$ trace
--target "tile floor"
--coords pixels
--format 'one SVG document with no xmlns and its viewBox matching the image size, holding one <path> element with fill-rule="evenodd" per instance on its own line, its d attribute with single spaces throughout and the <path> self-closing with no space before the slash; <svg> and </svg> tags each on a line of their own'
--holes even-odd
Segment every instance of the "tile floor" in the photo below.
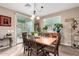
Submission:
<svg viewBox="0 0 79 59">
<path fill-rule="evenodd" d="M 13 47 L 0 50 L 0 56 L 25 56 L 23 53 L 23 45 L 21 44 L 19 44 Z M 77 49 L 66 46 L 61 45 L 59 49 L 60 56 L 79 56 L 79 49 Z M 27 57 L 27 52 L 26 55 Z"/>
</svg>

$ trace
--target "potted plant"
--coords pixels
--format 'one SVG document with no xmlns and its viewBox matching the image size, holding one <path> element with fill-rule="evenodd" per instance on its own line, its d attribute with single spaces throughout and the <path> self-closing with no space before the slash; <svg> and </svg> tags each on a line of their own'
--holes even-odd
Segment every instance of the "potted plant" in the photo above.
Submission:
<svg viewBox="0 0 79 59">
<path fill-rule="evenodd" d="M 33 37 L 34 36 L 38 36 L 38 32 L 32 32 Z"/>
<path fill-rule="evenodd" d="M 63 25 L 61 24 L 54 24 L 55 28 L 54 27 L 54 31 L 57 31 L 58 33 L 62 30 L 60 29 L 63 28 Z"/>
<path fill-rule="evenodd" d="M 47 31 L 48 27 L 47 24 L 44 28 L 43 26 L 43 30 L 46 31 Z"/>
<path fill-rule="evenodd" d="M 39 34 L 37 35 L 41 35 L 41 28 L 37 28 L 37 31 L 35 31 Z"/>
</svg>

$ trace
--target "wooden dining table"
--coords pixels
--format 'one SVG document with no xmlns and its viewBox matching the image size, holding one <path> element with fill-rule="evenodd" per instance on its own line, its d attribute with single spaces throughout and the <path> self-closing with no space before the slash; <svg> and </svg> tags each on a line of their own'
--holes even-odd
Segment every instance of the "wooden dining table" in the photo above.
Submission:
<svg viewBox="0 0 79 59">
<path fill-rule="evenodd" d="M 52 37 L 44 37 L 44 36 L 33 37 L 35 38 L 29 39 L 33 41 L 36 42 L 36 48 L 35 48 L 35 46 L 34 46 L 35 49 L 37 49 L 36 53 L 38 55 L 39 54 L 38 50 L 43 50 L 44 47 L 48 46 L 48 45 L 50 45 L 55 42 L 58 38 L 57 37 L 52 38 Z M 45 53 L 42 51 L 43 54 Z M 33 46 L 33 45 L 32 45 Z M 32 47 L 33 48 L 33 47 Z M 33 51 L 33 50 L 32 50 Z M 31 55 L 31 54 L 30 55 Z"/>
<path fill-rule="evenodd" d="M 45 45 L 50 45 L 58 39 L 57 37 L 51 38 L 53 37 L 39 37 L 35 39 L 35 42 Z"/>
</svg>

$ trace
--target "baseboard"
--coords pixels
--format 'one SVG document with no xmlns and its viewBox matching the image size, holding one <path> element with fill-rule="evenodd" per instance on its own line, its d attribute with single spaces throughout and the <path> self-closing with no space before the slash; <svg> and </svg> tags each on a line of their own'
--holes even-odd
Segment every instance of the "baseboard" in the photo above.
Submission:
<svg viewBox="0 0 79 59">
<path fill-rule="evenodd" d="M 17 43 L 16 45 L 21 44 L 24 42 L 19 42 L 21 43 Z"/>
<path fill-rule="evenodd" d="M 70 44 L 64 43 L 60 43 L 61 45 L 72 46 Z"/>
<path fill-rule="evenodd" d="M 3 49 L 10 48 L 10 46 L 3 46 L 5 47 L 0 47 L 0 49 Z"/>
</svg>

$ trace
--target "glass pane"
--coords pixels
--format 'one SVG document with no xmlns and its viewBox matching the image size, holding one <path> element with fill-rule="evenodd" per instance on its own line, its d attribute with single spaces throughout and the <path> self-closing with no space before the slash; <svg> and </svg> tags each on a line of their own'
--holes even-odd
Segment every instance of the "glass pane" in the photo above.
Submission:
<svg viewBox="0 0 79 59">
<path fill-rule="evenodd" d="M 44 23 L 43 28 L 44 26 L 48 26 L 47 32 L 48 31 L 53 31 L 54 27 L 54 24 L 61 24 L 61 17 L 59 16 L 55 16 L 57 17 L 52 17 L 44 20 Z"/>
<path fill-rule="evenodd" d="M 33 22 L 34 21 L 30 21 L 28 22 L 27 23 L 27 29 L 28 27 L 27 31 L 29 32 L 33 32 L 33 27 L 34 29 Z"/>
<path fill-rule="evenodd" d="M 57 17 L 54 17 L 46 19 L 46 22 L 45 20 L 44 25 L 51 25 L 59 23 L 61 24 L 61 17 L 59 16 L 55 16 Z"/>
</svg>

